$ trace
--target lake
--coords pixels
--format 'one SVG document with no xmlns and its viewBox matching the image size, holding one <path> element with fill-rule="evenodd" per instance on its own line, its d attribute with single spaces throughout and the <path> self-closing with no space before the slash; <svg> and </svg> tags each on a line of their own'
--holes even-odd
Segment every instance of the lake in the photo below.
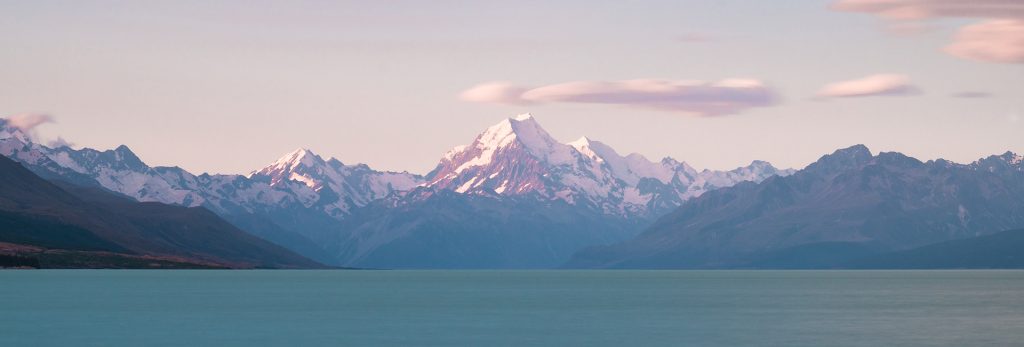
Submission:
<svg viewBox="0 0 1024 347">
<path fill-rule="evenodd" d="M 0 270 L 0 346 L 243 346 L 266 345 L 286 346 L 417 345 L 521 346 L 1001 346 L 1024 345 L 1024 271 L 475 271 L 131 270 Z"/>
</svg>

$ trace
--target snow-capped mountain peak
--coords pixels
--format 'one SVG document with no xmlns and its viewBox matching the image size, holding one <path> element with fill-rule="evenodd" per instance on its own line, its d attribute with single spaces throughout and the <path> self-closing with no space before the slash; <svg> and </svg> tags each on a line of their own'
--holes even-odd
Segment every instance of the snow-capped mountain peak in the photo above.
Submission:
<svg viewBox="0 0 1024 347">
<path fill-rule="evenodd" d="M 1000 155 L 994 155 L 980 159 L 968 165 L 977 169 L 981 169 L 992 172 L 1007 170 L 1018 172 L 1024 171 L 1024 156 L 1015 153 L 1011 151 L 1008 151 Z"/>
<path fill-rule="evenodd" d="M 578 171 L 579 160 L 584 157 L 571 146 L 559 142 L 543 129 L 532 115 L 524 114 L 505 119 L 488 128 L 475 138 L 470 145 L 456 147 L 444 156 L 438 166 L 429 176 L 428 186 L 441 189 L 450 189 L 460 193 L 509 194 L 524 194 L 534 192 L 550 197 L 557 193 L 553 190 L 555 177 L 570 171 Z M 600 189 L 600 185 L 592 185 Z"/>
<path fill-rule="evenodd" d="M 531 114 L 523 114 L 502 120 L 479 134 L 470 144 L 456 147 L 447 153 L 426 181 L 422 176 L 405 173 L 375 171 L 364 165 L 346 165 L 334 158 L 326 159 L 303 147 L 286 154 L 267 166 L 247 175 L 194 175 L 179 168 L 149 167 L 125 146 L 105 151 L 64 147 L 51 148 L 32 142 L 29 135 L 0 118 L 0 153 L 16 159 L 39 172 L 48 172 L 69 179 L 91 182 L 142 201 L 154 201 L 191 206 L 204 206 L 218 213 L 249 213 L 284 210 L 293 211 L 312 209 L 341 220 L 355 207 L 364 206 L 375 200 L 422 186 L 461 193 L 493 196 L 530 195 L 546 201 L 559 201 L 600 210 L 605 213 L 625 215 L 653 210 L 664 211 L 706 191 L 745 180 L 760 180 L 778 172 L 774 168 L 756 163 L 749 167 L 726 172 L 706 171 L 699 174 L 684 163 L 669 159 L 653 162 L 638 154 L 621 155 L 605 143 L 585 137 L 567 144 L 555 140 Z"/>
<path fill-rule="evenodd" d="M 596 141 L 592 141 L 588 136 L 583 136 L 578 139 L 574 141 L 567 143 L 574 148 L 582 154 L 590 158 L 603 162 L 602 154 L 598 154 L 598 149 L 593 147 L 600 145 L 595 145 Z"/>
<path fill-rule="evenodd" d="M 642 155 L 637 153 L 632 153 L 622 157 L 613 148 L 602 142 L 593 140 L 585 136 L 569 144 L 585 156 L 600 163 L 606 163 L 614 176 L 631 185 L 636 185 L 642 178 L 653 178 L 663 183 L 670 183 L 675 173 L 676 166 L 652 162 Z"/>
<path fill-rule="evenodd" d="M 536 194 L 543 199 L 562 200 L 571 204 L 578 204 L 584 201 L 609 213 L 627 214 L 645 210 L 655 199 L 660 209 L 676 205 L 685 199 L 725 184 L 733 184 L 741 180 L 760 180 L 776 173 L 773 167 L 767 171 L 754 167 L 753 172 L 731 173 L 710 172 L 706 175 L 711 182 L 706 182 L 687 164 L 670 159 L 655 163 L 636 153 L 622 156 L 607 144 L 584 137 L 566 144 L 557 141 L 543 129 L 532 115 L 526 114 L 504 119 L 478 135 L 471 144 L 456 147 L 446 153 L 435 170 L 429 174 L 427 186 L 438 189 L 447 189 L 466 194 L 501 195 Z"/>
<path fill-rule="evenodd" d="M 491 127 L 480 136 L 475 143 L 478 148 L 495 149 L 515 144 L 523 146 L 539 159 L 559 163 L 563 163 L 574 159 L 570 149 L 565 145 L 552 138 L 539 124 L 531 114 L 527 113 L 506 119 Z"/>
<path fill-rule="evenodd" d="M 309 180 L 305 180 L 302 174 L 296 172 L 312 170 L 316 171 L 318 167 L 324 166 L 325 162 L 322 158 L 306 148 L 299 148 L 286 154 L 270 165 L 261 169 L 251 173 L 249 177 L 262 176 L 270 177 L 271 185 L 276 185 L 287 180 L 296 180 L 301 181 L 308 186 L 315 189 L 316 183 Z"/>
<path fill-rule="evenodd" d="M 451 170 L 453 174 L 459 174 L 471 168 L 489 165 L 494 162 L 496 155 L 500 152 L 515 151 L 521 149 L 538 161 L 559 164 L 570 162 L 576 159 L 573 153 L 572 148 L 553 139 L 538 123 L 531 114 L 523 114 L 503 120 L 488 128 L 474 139 L 473 143 L 469 145 L 457 146 L 445 154 L 443 161 L 460 163 Z"/>
<path fill-rule="evenodd" d="M 23 143 L 27 143 L 31 142 L 30 136 L 20 129 L 20 128 L 10 125 L 6 119 L 0 119 L 0 140 L 13 139 L 17 140 Z"/>
<path fill-rule="evenodd" d="M 523 121 L 532 120 L 533 118 L 532 114 L 530 113 L 523 113 L 525 114 L 521 114 L 511 117 L 510 119 L 517 121 Z"/>
<path fill-rule="evenodd" d="M 100 151 L 88 148 L 75 149 L 65 146 L 54 148 L 32 142 L 32 138 L 18 128 L 11 126 L 7 120 L 0 118 L 0 154 L 16 159 L 35 172 L 59 176 L 66 180 L 88 185 L 95 184 L 141 201 L 152 201 L 189 206 L 203 206 L 220 214 L 253 213 L 260 211 L 296 211 L 309 209 L 318 210 L 333 218 L 342 219 L 353 206 L 361 206 L 397 191 L 409 190 L 423 183 L 422 176 L 405 173 L 375 171 L 364 164 L 348 166 L 333 158 L 326 160 L 308 149 L 300 148 L 286 154 L 270 165 L 247 175 L 195 175 L 176 167 L 149 167 L 125 145 L 110 150 Z"/>
<path fill-rule="evenodd" d="M 288 153 L 279 158 L 271 167 L 295 167 L 300 165 L 313 166 L 323 161 L 323 159 L 309 149 L 303 148 L 300 148 Z"/>
<path fill-rule="evenodd" d="M 305 148 L 300 148 L 285 155 L 270 165 L 252 173 L 249 178 L 267 177 L 271 186 L 287 185 L 293 182 L 298 182 L 315 191 L 319 196 L 317 203 L 334 216 L 346 213 L 354 206 L 362 206 L 369 202 L 383 197 L 394 191 L 409 190 L 422 183 L 422 177 L 406 173 L 384 172 L 375 171 L 364 165 L 345 165 L 334 157 L 327 160 Z"/>
</svg>

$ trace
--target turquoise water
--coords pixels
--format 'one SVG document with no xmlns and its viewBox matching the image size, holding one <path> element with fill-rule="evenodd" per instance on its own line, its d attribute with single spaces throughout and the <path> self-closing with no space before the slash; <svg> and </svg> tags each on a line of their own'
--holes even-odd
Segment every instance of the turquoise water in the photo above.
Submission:
<svg viewBox="0 0 1024 347">
<path fill-rule="evenodd" d="M 548 346 L 1003 346 L 1024 345 L 1024 271 L 211 271 L 52 270 L 48 271 L 0 271 L 0 346 L 251 346 L 256 345 L 307 346 L 393 345 Z"/>
</svg>

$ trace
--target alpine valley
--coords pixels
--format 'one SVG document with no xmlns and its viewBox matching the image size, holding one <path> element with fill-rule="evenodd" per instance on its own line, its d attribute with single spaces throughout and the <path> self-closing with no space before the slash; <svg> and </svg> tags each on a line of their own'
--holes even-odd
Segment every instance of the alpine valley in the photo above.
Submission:
<svg viewBox="0 0 1024 347">
<path fill-rule="evenodd" d="M 43 209 L 25 209 L 31 193 L 11 194 L 2 212 L 16 216 L 0 232 L 8 249 L 101 251 L 114 254 L 225 267 L 300 267 L 331 266 L 369 268 L 516 268 L 609 267 L 617 268 L 854 267 L 892 260 L 916 247 L 1024 228 L 1024 175 L 1019 154 L 1007 153 L 964 165 L 941 160 L 922 162 L 893 152 L 874 155 L 860 145 L 829 154 L 802 170 L 780 170 L 761 160 L 730 171 L 697 170 L 670 157 L 654 162 L 639 154 L 621 155 L 606 144 L 584 137 L 565 144 L 551 137 L 530 114 L 508 118 L 488 128 L 469 142 L 442 155 L 435 169 L 425 174 L 379 171 L 362 164 L 348 164 L 300 148 L 249 174 L 194 174 L 178 167 L 150 167 L 125 146 L 105 151 L 39 144 L 26 132 L 0 119 L 0 152 L 28 170 L 8 169 L 14 176 L 36 175 L 34 182 L 62 203 Z M 140 203 L 194 214 L 179 214 L 179 236 L 194 243 L 170 240 L 159 250 L 143 241 L 154 239 L 155 212 L 121 223 L 69 223 L 66 216 L 104 215 L 106 221 L 123 218 Z M 59 225 L 87 245 L 68 245 L 55 230 L 29 238 L 25 233 L 42 233 L 46 225 Z M 225 245 L 203 248 L 203 237 L 210 237 Z M 218 228 L 189 228 L 200 219 Z M 127 229 L 141 231 L 134 239 L 124 236 Z M 238 249 L 229 245 L 243 238 Z"/>
</svg>

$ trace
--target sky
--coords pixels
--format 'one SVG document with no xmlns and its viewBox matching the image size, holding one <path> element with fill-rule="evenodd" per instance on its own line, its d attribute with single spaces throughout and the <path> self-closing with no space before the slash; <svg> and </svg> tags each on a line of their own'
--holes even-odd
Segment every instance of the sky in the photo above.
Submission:
<svg viewBox="0 0 1024 347">
<path fill-rule="evenodd" d="M 667 155 L 698 168 L 729 169 L 764 159 L 780 167 L 800 168 L 839 148 L 861 143 L 876 151 L 898 151 L 924 160 L 944 158 L 962 163 L 1005 151 L 1024 152 L 1024 3 L 1004 0 L 571 1 L 69 1 L 0 1 L 0 116 L 45 115 L 55 121 L 35 127 L 36 136 L 45 141 L 62 139 L 78 147 L 109 149 L 125 143 L 150 165 L 180 166 L 195 173 L 248 173 L 301 146 L 348 164 L 365 163 L 376 169 L 427 173 L 451 147 L 470 143 L 484 128 L 516 114 L 529 112 L 557 139 L 566 142 L 584 136 L 607 143 L 621 153 L 637 152 L 655 161 Z"/>
</svg>

